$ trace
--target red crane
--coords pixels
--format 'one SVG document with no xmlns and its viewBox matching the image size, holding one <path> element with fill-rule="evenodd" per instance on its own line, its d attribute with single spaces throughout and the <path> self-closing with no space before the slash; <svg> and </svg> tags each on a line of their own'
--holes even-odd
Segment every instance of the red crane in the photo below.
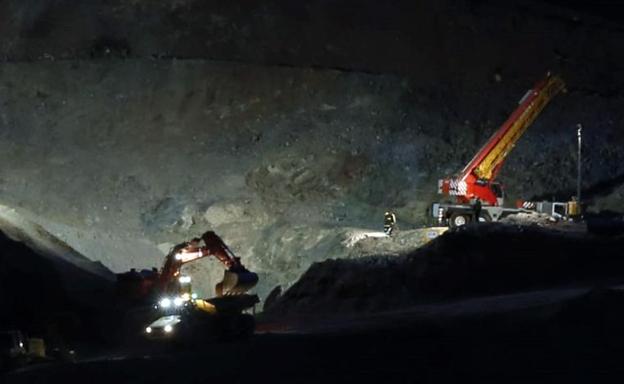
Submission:
<svg viewBox="0 0 624 384">
<path fill-rule="evenodd" d="M 488 210 L 488 206 L 494 207 L 503 206 L 503 192 L 501 187 L 495 180 L 507 156 L 520 138 L 554 96 L 565 89 L 565 84 L 562 79 L 549 73 L 544 79 L 539 82 L 522 97 L 517 108 L 476 154 L 468 164 L 455 176 L 439 180 L 438 185 L 438 193 L 455 197 L 455 205 L 442 204 L 438 203 L 434 204 L 434 216 L 447 220 L 457 218 L 457 223 L 450 222 L 452 226 L 464 224 L 471 220 L 466 210 L 471 202 L 478 201 L 484 205 L 484 212 L 488 214 L 488 219 L 498 219 L 504 213 L 499 210 Z"/>
</svg>

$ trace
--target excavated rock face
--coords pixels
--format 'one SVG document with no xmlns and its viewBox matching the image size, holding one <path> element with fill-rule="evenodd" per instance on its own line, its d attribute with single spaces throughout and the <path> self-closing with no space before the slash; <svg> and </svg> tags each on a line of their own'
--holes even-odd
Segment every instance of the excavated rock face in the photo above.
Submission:
<svg viewBox="0 0 624 384">
<path fill-rule="evenodd" d="M 3 169 L 3 199 L 7 204 L 25 207 L 46 219 L 47 225 L 87 255 L 111 242 L 111 252 L 95 256 L 116 271 L 161 265 L 164 252 L 173 244 L 212 229 L 219 233 L 249 267 L 264 275 L 265 285 L 275 273 L 294 278 L 310 263 L 305 255 L 315 252 L 314 259 L 328 256 L 323 250 L 333 246 L 324 242 L 342 225 L 380 227 L 383 210 L 397 199 L 407 200 L 397 185 L 409 191 L 419 182 L 387 155 L 388 124 L 394 124 L 403 136 L 411 134 L 399 125 L 401 85 L 397 78 L 336 72 L 214 64 L 203 62 L 159 62 L 129 60 L 92 63 L 23 63 L 2 65 L 3 77 L 7 79 L 3 153 L 8 166 Z M 214 270 L 209 288 L 221 273 L 221 268 L 206 261 L 190 268 Z M 144 239 L 153 243 L 151 249 L 144 244 Z"/>
<path fill-rule="evenodd" d="M 190 1 L 118 1 L 76 5 L 73 1 L 36 2 L 6 1 L 0 7 L 0 60 L 0 99 L 0 203 L 32 211 L 39 222 L 82 253 L 116 271 L 157 266 L 170 246 L 211 229 L 219 233 L 249 268 L 260 274 L 259 294 L 264 297 L 276 284 L 290 285 L 313 261 L 354 255 L 342 243 L 349 227 L 381 229 L 383 211 L 393 208 L 403 229 L 426 223 L 426 209 L 435 198 L 436 180 L 459 170 L 506 117 L 522 94 L 549 69 L 563 73 L 570 92 L 555 99 L 520 141 L 500 174 L 511 198 L 536 196 L 569 198 L 575 185 L 575 124 L 586 126 L 584 185 L 593 196 L 606 195 L 601 206 L 612 210 L 623 205 L 618 186 L 624 171 L 621 49 L 623 34 L 617 26 L 595 17 L 538 5 L 510 9 L 486 2 L 407 1 L 404 8 L 372 1 L 336 6 L 330 1 L 297 6 L 287 1 L 270 1 L 244 5 Z M 222 272 L 216 261 L 202 261 L 190 267 L 200 292 L 208 295 Z"/>
</svg>

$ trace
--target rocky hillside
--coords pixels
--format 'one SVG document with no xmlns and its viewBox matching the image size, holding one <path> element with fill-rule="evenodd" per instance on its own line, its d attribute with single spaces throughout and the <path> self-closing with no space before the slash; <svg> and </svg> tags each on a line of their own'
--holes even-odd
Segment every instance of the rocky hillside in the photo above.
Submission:
<svg viewBox="0 0 624 384">
<path fill-rule="evenodd" d="M 211 229 L 217 231 L 250 268 L 261 274 L 259 293 L 263 296 L 277 284 L 291 284 L 313 261 L 354 255 L 341 244 L 349 227 L 380 229 L 383 210 L 395 209 L 403 229 L 425 224 L 427 207 L 435 199 L 436 179 L 459 170 L 513 109 L 522 94 L 549 69 L 561 73 L 568 83 L 568 94 L 556 98 L 518 144 L 500 175 L 511 197 L 568 197 L 575 186 L 575 124 L 585 125 L 584 187 L 599 209 L 621 210 L 624 167 L 623 103 L 622 26 L 597 16 L 532 2 L 503 6 L 491 1 L 419 1 L 383 5 L 373 1 L 316 1 L 302 6 L 286 1 L 262 1 L 251 5 L 193 0 L 84 2 L 8 0 L 0 5 L 0 203 L 21 209 L 84 254 L 116 271 L 159 265 L 170 245 Z M 208 295 L 222 270 L 214 261 L 203 261 L 191 267 L 201 290 Z"/>
</svg>

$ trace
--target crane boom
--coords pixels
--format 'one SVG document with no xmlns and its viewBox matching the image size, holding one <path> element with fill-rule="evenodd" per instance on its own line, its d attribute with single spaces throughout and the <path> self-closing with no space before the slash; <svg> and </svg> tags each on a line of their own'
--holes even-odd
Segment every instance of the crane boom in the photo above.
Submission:
<svg viewBox="0 0 624 384">
<path fill-rule="evenodd" d="M 553 97 L 565 88 L 565 82 L 558 76 L 552 76 L 548 74 L 545 78 L 528 91 L 520 101 L 516 109 L 503 124 L 491 137 L 456 177 L 439 180 L 439 192 L 456 197 L 459 203 L 467 203 L 472 199 L 476 198 L 489 205 L 500 205 L 499 196 L 493 183 L 504 161 L 516 143 Z"/>
<path fill-rule="evenodd" d="M 556 94 L 564 89 L 565 84 L 559 76 L 548 76 L 530 89 L 520 101 L 518 106 L 505 122 L 492 136 L 462 171 L 462 179 L 472 172 L 481 180 L 493 180 L 505 159 L 516 143 L 549 102 Z"/>
</svg>

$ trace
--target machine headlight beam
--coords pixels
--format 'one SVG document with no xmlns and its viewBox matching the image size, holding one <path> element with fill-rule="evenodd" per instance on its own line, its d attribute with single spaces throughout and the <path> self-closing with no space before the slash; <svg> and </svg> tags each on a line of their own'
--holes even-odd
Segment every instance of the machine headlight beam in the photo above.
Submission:
<svg viewBox="0 0 624 384">
<path fill-rule="evenodd" d="M 169 308 L 171 305 L 172 304 L 170 299 L 168 298 L 163 298 L 159 303 L 159 305 L 163 308 Z"/>
<path fill-rule="evenodd" d="M 192 282 L 191 281 L 191 277 L 187 275 L 186 275 L 179 277 L 179 282 L 183 284 Z"/>
</svg>

